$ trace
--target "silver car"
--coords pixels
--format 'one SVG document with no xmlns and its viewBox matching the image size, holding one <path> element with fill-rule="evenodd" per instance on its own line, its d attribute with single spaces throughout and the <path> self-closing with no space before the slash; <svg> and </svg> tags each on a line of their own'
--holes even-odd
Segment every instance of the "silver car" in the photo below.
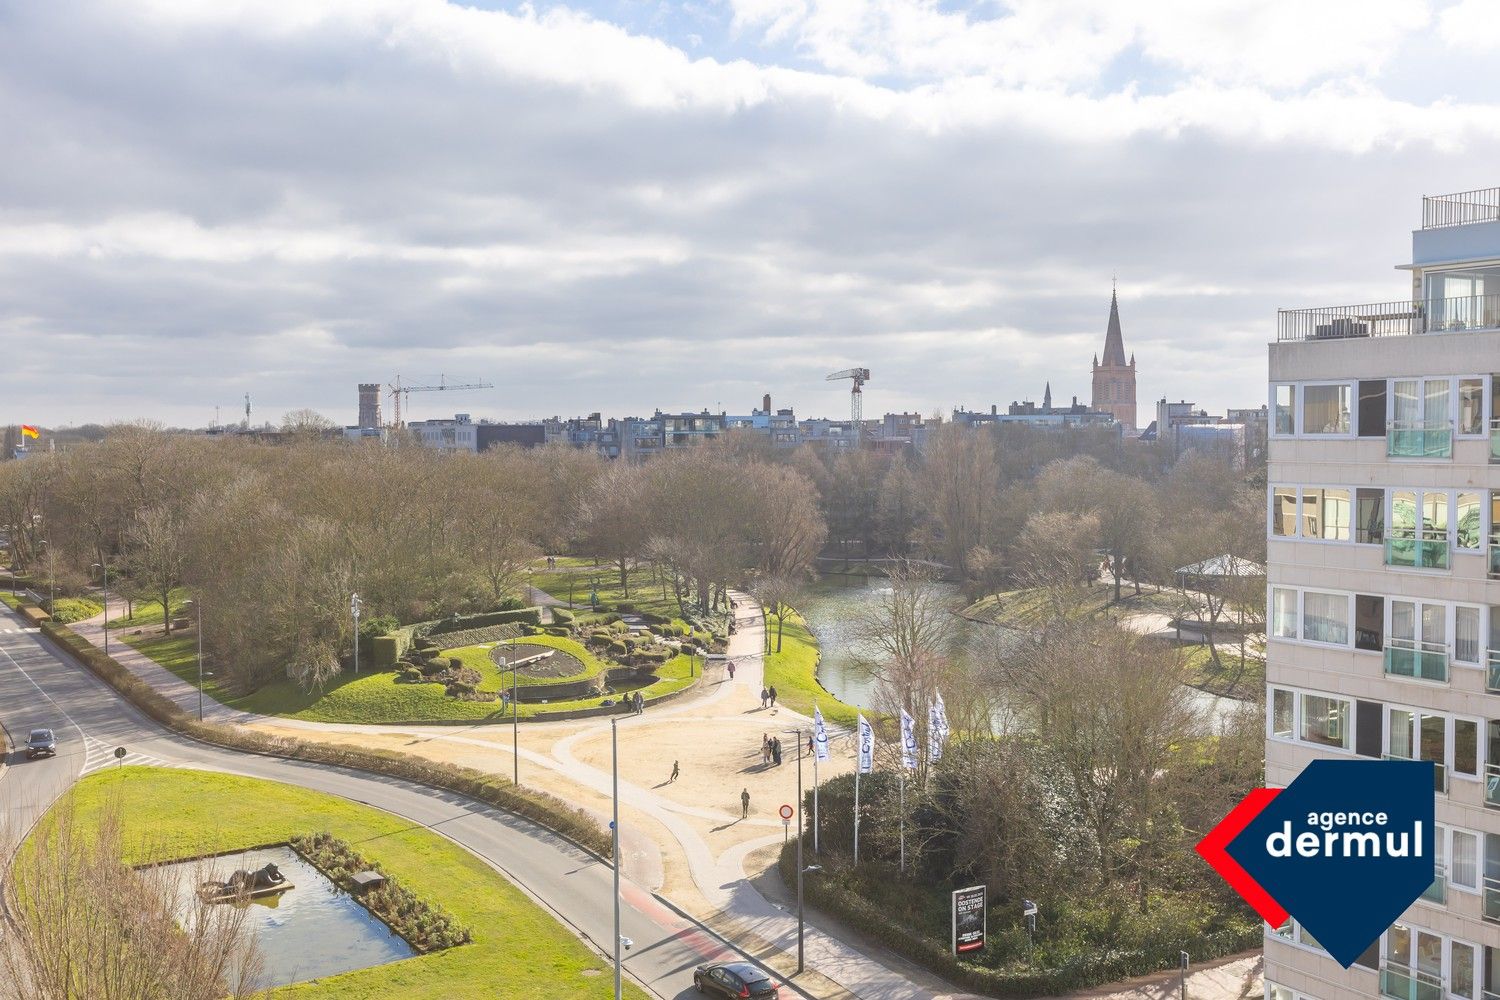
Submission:
<svg viewBox="0 0 1500 1000">
<path fill-rule="evenodd" d="M 41 756 L 56 756 L 56 739 L 52 730 L 48 729 L 38 729 L 31 732 L 25 744 L 27 759 L 34 759 Z"/>
</svg>

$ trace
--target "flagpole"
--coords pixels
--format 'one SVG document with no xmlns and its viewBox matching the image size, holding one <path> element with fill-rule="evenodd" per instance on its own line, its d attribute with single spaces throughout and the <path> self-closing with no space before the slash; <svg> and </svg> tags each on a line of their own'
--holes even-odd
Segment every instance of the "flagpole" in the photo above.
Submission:
<svg viewBox="0 0 1500 1000">
<path fill-rule="evenodd" d="M 905 855 L 904 832 L 905 809 L 904 802 L 904 779 L 905 767 L 899 773 L 900 805 L 900 870 L 904 875 L 904 863 Z"/>
<path fill-rule="evenodd" d="M 853 863 L 857 867 L 859 856 L 859 832 L 860 816 L 859 801 L 860 777 L 861 773 L 857 762 L 854 791 L 854 830 L 853 853 Z"/>
<path fill-rule="evenodd" d="M 820 853 L 819 838 L 819 788 L 818 765 L 818 753 L 814 752 L 813 757 L 814 779 L 814 807 L 813 811 L 814 831 L 814 841 L 813 848 L 815 854 Z"/>
</svg>

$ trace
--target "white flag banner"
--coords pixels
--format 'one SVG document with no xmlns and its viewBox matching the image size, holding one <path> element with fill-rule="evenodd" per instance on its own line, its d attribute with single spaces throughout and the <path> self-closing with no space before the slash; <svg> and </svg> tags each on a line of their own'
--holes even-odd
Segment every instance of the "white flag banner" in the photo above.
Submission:
<svg viewBox="0 0 1500 1000">
<path fill-rule="evenodd" d="M 828 742 L 828 736 L 824 720 L 819 709 L 815 705 L 814 724 L 814 751 L 817 761 L 827 762 L 830 758 Z"/>
<path fill-rule="evenodd" d="M 858 761 L 857 768 L 859 773 L 866 774 L 873 772 L 873 759 L 874 743 L 873 728 L 863 715 L 858 714 Z"/>
<path fill-rule="evenodd" d="M 941 759 L 946 741 L 949 734 L 949 726 L 943 701 L 940 693 L 935 693 L 933 702 L 930 707 L 928 734 L 930 760 L 935 762 Z"/>
<path fill-rule="evenodd" d="M 902 739 L 902 766 L 908 770 L 916 770 L 918 760 L 918 744 L 916 736 L 914 720 L 903 707 L 900 716 L 900 720 Z"/>
</svg>

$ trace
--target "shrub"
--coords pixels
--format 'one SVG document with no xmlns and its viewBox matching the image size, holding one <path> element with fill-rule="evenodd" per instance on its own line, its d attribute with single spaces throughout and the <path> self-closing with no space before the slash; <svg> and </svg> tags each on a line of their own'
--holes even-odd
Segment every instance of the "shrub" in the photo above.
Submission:
<svg viewBox="0 0 1500 1000">
<path fill-rule="evenodd" d="M 411 683 L 419 682 L 423 680 L 423 673 L 418 667 L 410 666 L 400 670 L 400 679 L 406 682 Z"/>
<path fill-rule="evenodd" d="M 617 656 L 623 656 L 628 654 L 629 650 L 628 644 L 623 639 L 616 639 L 609 643 L 608 648 L 610 653 Z"/>
<path fill-rule="evenodd" d="M 520 598 L 510 597 L 502 600 L 497 606 L 495 610 L 499 612 L 504 612 L 520 610 L 528 607 Z"/>
<path fill-rule="evenodd" d="M 575 612 L 569 609 L 561 607 L 553 607 L 552 612 L 554 623 L 561 624 L 573 623 L 577 617 Z"/>
<path fill-rule="evenodd" d="M 616 604 L 616 610 L 622 613 L 634 613 L 636 607 L 634 603 L 630 602 L 621 602 Z"/>
<path fill-rule="evenodd" d="M 87 598 L 60 598 L 44 604 L 54 620 L 63 624 L 69 624 L 91 618 L 104 610 L 102 604 Z"/>
<path fill-rule="evenodd" d="M 566 637 L 570 635 L 570 630 L 564 627 L 553 626 L 544 630 L 547 635 L 558 637 Z"/>
<path fill-rule="evenodd" d="M 376 669 L 387 668 L 404 659 L 399 653 L 400 640 L 395 634 L 376 635 L 371 641 L 371 653 Z"/>
</svg>

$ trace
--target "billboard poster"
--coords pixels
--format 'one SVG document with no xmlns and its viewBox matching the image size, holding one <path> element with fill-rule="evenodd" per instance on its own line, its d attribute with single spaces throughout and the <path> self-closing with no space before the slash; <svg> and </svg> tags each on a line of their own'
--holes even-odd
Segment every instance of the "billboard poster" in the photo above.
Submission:
<svg viewBox="0 0 1500 1000">
<path fill-rule="evenodd" d="M 954 954 L 958 955 L 976 952 L 984 948 L 987 925 L 986 885 L 980 885 L 952 891 L 952 937 Z"/>
</svg>

